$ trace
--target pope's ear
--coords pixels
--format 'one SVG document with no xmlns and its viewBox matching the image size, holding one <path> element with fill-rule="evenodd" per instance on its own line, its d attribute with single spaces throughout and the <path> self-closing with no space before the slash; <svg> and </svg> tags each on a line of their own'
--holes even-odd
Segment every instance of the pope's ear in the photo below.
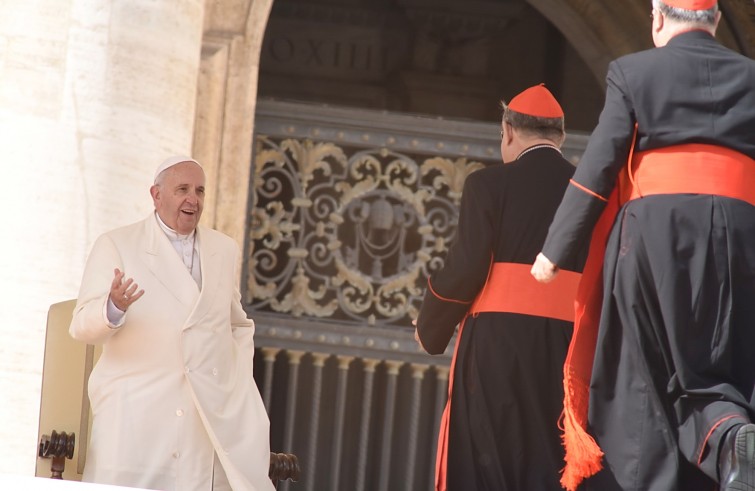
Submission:
<svg viewBox="0 0 755 491">
<path fill-rule="evenodd" d="M 159 197 L 160 191 L 160 187 L 156 184 L 150 187 L 150 193 L 152 197 L 155 202 Z"/>
</svg>

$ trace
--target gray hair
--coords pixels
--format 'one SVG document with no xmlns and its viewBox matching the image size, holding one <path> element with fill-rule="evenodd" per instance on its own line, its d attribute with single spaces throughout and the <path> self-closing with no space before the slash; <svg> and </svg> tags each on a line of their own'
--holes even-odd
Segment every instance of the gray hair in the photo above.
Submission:
<svg viewBox="0 0 755 491">
<path fill-rule="evenodd" d="M 672 7 L 666 4 L 661 0 L 652 0 L 653 8 L 658 10 L 666 17 L 673 21 L 707 28 L 711 28 L 715 27 L 716 15 L 718 11 L 718 4 L 716 3 L 712 8 L 705 10 L 694 10 Z"/>
<path fill-rule="evenodd" d="M 533 116 L 524 114 L 511 110 L 507 105 L 502 103 L 503 111 L 503 121 L 520 131 L 530 135 L 558 142 L 562 141 L 565 136 L 564 118 L 549 118 Z"/>
<path fill-rule="evenodd" d="M 158 186 L 162 186 L 164 183 L 167 169 L 166 169 L 157 174 L 157 175 L 154 180 L 154 185 Z"/>
</svg>

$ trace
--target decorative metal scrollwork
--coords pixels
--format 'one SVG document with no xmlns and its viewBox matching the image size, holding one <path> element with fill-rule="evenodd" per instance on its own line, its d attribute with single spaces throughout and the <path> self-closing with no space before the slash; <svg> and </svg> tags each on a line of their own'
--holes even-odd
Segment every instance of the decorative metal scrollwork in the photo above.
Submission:
<svg viewBox="0 0 755 491">
<path fill-rule="evenodd" d="M 411 156 L 383 148 L 367 149 L 341 147 L 333 143 L 259 136 L 257 142 L 254 185 L 250 215 L 245 302 L 255 310 L 265 310 L 307 317 L 323 317 L 372 325 L 405 324 L 416 316 L 426 278 L 441 265 L 444 252 L 455 231 L 462 188 L 466 175 L 484 165 L 478 162 L 440 157 L 426 158 L 421 164 Z"/>
</svg>

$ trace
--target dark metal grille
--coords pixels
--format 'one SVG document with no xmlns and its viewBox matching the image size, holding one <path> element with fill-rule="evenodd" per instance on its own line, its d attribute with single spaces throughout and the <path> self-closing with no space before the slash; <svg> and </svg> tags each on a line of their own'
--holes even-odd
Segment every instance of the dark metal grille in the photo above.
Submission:
<svg viewBox="0 0 755 491">
<path fill-rule="evenodd" d="M 461 190 L 465 176 L 484 164 L 461 157 L 454 159 L 439 156 L 424 158 L 381 148 L 363 149 L 307 139 L 275 138 L 258 135 L 253 200 L 249 232 L 248 263 L 250 267 L 246 301 L 253 310 L 286 313 L 298 317 L 321 317 L 370 325 L 409 324 L 416 315 L 427 276 L 442 264 L 442 256 L 455 231 Z"/>
</svg>

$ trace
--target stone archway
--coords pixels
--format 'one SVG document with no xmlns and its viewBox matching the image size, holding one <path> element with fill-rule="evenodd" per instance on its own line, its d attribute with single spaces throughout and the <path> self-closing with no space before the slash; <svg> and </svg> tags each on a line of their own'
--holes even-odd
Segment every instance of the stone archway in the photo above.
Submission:
<svg viewBox="0 0 755 491">
<path fill-rule="evenodd" d="M 253 129 L 262 42 L 273 0 L 206 0 L 204 30 L 198 86 L 193 148 L 194 154 L 206 165 L 210 189 L 206 205 L 205 221 L 242 243 L 244 239 Z M 603 86 L 608 62 L 618 56 L 651 47 L 649 28 L 649 0 L 636 0 L 632 2 L 604 2 L 600 0 L 526 0 L 564 34 L 586 63 L 598 83 Z M 725 17 L 718 34 L 725 44 L 751 57 L 755 56 L 755 3 L 738 0 L 720 0 L 720 7 Z"/>
<path fill-rule="evenodd" d="M 724 16 L 729 33 L 731 45 L 737 48 L 743 54 L 751 58 L 755 58 L 755 2 L 744 2 L 736 0 L 719 0 L 720 8 Z"/>
<path fill-rule="evenodd" d="M 599 0 L 526 0 L 561 31 L 582 57 L 601 86 L 605 86 L 605 75 L 608 63 L 616 57 L 652 47 L 649 25 L 650 0 L 636 0 L 632 3 L 620 2 L 603 2 Z M 718 36 L 724 44 L 750 57 L 755 57 L 755 3 L 732 0 L 719 0 L 719 5 L 724 17 L 718 32 Z"/>
<path fill-rule="evenodd" d="M 628 34 L 648 31 L 647 21 L 641 26 L 643 19 L 634 5 L 619 4 L 615 2 L 604 2 L 589 0 L 528 0 L 528 2 L 561 31 L 582 57 L 601 86 L 605 87 L 605 74 L 609 62 L 617 56 L 649 47 L 649 35 L 647 41 L 640 36 Z M 621 15 L 617 15 L 617 10 L 622 10 Z"/>
<path fill-rule="evenodd" d="M 403 356 L 402 345 L 417 349 L 409 335 L 396 331 L 389 336 L 372 330 L 365 334 L 328 321 L 314 323 L 308 318 L 306 330 L 286 317 L 283 321 L 256 311 L 258 345 L 265 369 L 254 373 L 263 373 L 265 402 L 268 408 L 284 408 L 279 399 L 277 407 L 271 394 L 284 394 L 287 399 L 285 410 L 271 411 L 279 425 L 290 430 L 282 431 L 283 451 L 301 453 L 303 461 L 319 464 L 307 467 L 304 482 L 313 488 L 318 473 L 329 472 L 332 479 L 337 479 L 339 466 L 363 469 L 361 452 L 358 460 L 339 446 L 331 453 L 318 453 L 326 443 L 318 443 L 319 421 L 328 421 L 320 432 L 342 436 L 344 427 L 331 421 L 344 421 L 343 416 L 331 419 L 328 409 L 320 404 L 321 393 L 337 392 L 359 403 L 346 382 L 334 382 L 333 373 L 347 374 L 356 355 L 355 369 L 368 387 L 372 387 L 374 374 L 386 381 L 385 400 L 372 400 L 372 390 L 363 390 L 362 407 L 380 406 L 390 424 L 376 425 L 386 429 L 380 437 L 380 449 L 390 448 L 393 436 L 393 414 L 407 415 L 408 410 L 394 405 L 395 400 L 411 401 L 412 408 L 420 406 L 421 391 L 399 393 L 400 368 L 404 370 L 404 380 L 411 376 L 419 388 L 429 365 L 424 357 Z M 244 244 L 251 168 L 251 158 L 262 42 L 274 0 L 207 0 L 199 75 L 194 134 L 194 154 L 206 164 L 209 190 L 204 217 L 210 224 Z M 649 47 L 648 21 L 644 0 L 638 0 L 629 5 L 606 5 L 599 0 L 525 0 L 555 25 L 578 51 L 601 86 L 608 62 L 617 56 Z M 755 16 L 737 16 L 722 37 L 727 44 L 738 46 L 751 37 Z M 374 465 L 385 471 L 379 474 L 379 489 L 389 489 L 389 475 L 404 477 L 402 465 L 390 468 L 389 451 L 381 452 Z M 448 371 L 441 363 L 433 368 L 436 399 L 442 402 Z M 423 476 L 414 475 L 415 460 L 408 460 L 407 482 L 429 478 L 424 470 L 433 466 L 429 460 L 418 462 Z M 285 391 L 272 389 L 275 363 L 286 364 L 289 379 L 276 382 L 278 388 L 287 387 Z M 302 391 L 301 399 L 310 407 L 309 414 L 295 419 L 292 407 L 296 407 L 299 387 Z M 419 454 L 413 450 L 428 432 L 413 430 L 414 439 L 405 448 L 412 459 Z M 299 440 L 307 440 L 306 451 L 302 443 L 296 448 L 293 428 L 303 428 L 293 421 L 309 425 L 310 433 L 300 433 Z M 737 6 L 726 1 L 727 12 L 753 13 L 750 7 Z M 360 430 L 360 442 L 376 436 Z M 297 385 L 300 365 L 302 369 L 304 383 Z M 343 114 L 335 114 L 332 119 L 343 123 Z M 397 421 L 415 421 L 414 417 L 398 417 Z M 375 370 L 382 360 L 386 361 L 382 372 Z M 361 130 L 359 138 L 375 136 Z M 437 421 L 431 421 L 432 432 L 437 426 Z M 317 134 L 299 129 L 303 135 Z M 312 298 L 308 291 L 300 299 Z M 357 434 L 351 426 L 346 434 Z M 338 380 L 348 380 L 348 376 L 339 376 Z M 258 123 L 262 133 L 265 123 Z M 361 421 L 371 421 L 363 415 Z"/>
<path fill-rule="evenodd" d="M 207 224 L 229 235 L 240 244 L 244 242 L 245 216 L 247 207 L 253 126 L 256 101 L 259 60 L 263 36 L 273 0 L 206 0 L 205 15 L 198 85 L 193 147 L 193 154 L 205 165 L 209 190 L 203 218 Z"/>
</svg>

